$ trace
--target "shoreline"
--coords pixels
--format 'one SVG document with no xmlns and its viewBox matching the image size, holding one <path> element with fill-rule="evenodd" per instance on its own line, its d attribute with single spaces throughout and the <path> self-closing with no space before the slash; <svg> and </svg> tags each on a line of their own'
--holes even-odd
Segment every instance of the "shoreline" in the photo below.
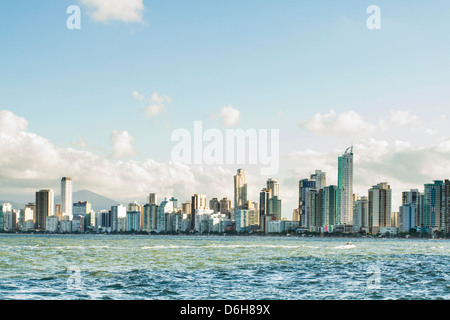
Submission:
<svg viewBox="0 0 450 320">
<path fill-rule="evenodd" d="M 430 236 L 426 237 L 427 236 L 420 237 L 412 236 L 408 237 L 402 236 L 362 236 L 349 234 L 335 235 L 329 235 L 323 236 L 319 235 L 277 234 L 259 234 L 255 233 L 249 234 L 224 234 L 220 233 L 208 234 L 202 234 L 198 233 L 192 234 L 183 233 L 179 234 L 166 233 L 162 234 L 145 232 L 129 233 L 92 233 L 88 232 L 82 233 L 60 233 L 38 232 L 0 232 L 0 236 L 18 236 L 26 235 L 31 236 L 113 236 L 118 237 L 122 236 L 161 237 L 167 236 L 174 237 L 224 237 L 222 238 L 231 237 L 275 238 L 322 239 L 361 239 L 384 240 L 450 240 L 450 237 L 444 237 L 434 238 Z"/>
</svg>

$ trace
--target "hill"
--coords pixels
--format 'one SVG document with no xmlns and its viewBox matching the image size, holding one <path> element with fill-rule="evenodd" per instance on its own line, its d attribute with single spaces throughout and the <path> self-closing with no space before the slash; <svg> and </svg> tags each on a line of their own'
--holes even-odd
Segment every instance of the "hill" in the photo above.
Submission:
<svg viewBox="0 0 450 320">
<path fill-rule="evenodd" d="M 104 210 L 102 209 L 108 210 L 114 205 L 121 203 L 114 200 L 98 194 L 88 190 L 80 190 L 82 191 L 73 192 L 72 197 L 73 203 L 81 201 L 89 201 L 92 205 L 92 209 L 95 211 Z M 61 203 L 61 196 L 55 196 L 55 203 Z"/>
</svg>

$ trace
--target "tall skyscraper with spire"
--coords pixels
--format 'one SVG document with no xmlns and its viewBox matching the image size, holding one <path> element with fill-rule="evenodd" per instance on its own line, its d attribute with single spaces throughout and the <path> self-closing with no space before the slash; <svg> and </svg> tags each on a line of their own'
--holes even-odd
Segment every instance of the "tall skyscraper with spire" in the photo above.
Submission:
<svg viewBox="0 0 450 320">
<path fill-rule="evenodd" d="M 352 225 L 353 221 L 353 146 L 348 148 L 347 148 L 343 155 L 338 158 L 338 183 L 337 202 L 336 219 L 335 223 L 345 225 Z"/>
<path fill-rule="evenodd" d="M 72 210 L 73 203 L 72 202 L 72 178 L 67 177 L 63 177 L 61 180 L 61 210 L 63 217 L 67 218 L 71 221 L 73 217 Z"/>
</svg>

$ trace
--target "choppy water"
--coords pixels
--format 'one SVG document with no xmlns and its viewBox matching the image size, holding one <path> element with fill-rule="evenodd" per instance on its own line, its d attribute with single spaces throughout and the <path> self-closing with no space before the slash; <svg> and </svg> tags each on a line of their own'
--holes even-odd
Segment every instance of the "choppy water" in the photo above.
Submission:
<svg viewBox="0 0 450 320">
<path fill-rule="evenodd" d="M 329 239 L 325 238 L 186 236 L 111 236 L 89 235 L 0 235 L 0 299 L 31 299 L 35 300 L 56 299 L 109 299 L 132 300 L 138 299 L 191 300 L 234 300 L 247 299 L 252 300 L 275 299 L 279 300 L 332 299 L 450 299 L 450 240 Z M 349 248 L 344 245 L 350 240 L 356 246 Z"/>
</svg>

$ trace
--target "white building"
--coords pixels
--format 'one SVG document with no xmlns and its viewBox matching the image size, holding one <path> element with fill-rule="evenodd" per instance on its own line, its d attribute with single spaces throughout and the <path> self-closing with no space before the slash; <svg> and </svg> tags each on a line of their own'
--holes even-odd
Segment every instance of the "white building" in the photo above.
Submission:
<svg viewBox="0 0 450 320">
<path fill-rule="evenodd" d="M 15 210 L 10 210 L 12 211 L 8 211 L 3 214 L 3 220 L 4 226 L 3 230 L 8 232 L 15 231 L 17 228 L 17 216 Z"/>
<path fill-rule="evenodd" d="M 61 180 L 61 210 L 63 217 L 68 217 L 70 221 L 71 220 L 73 219 L 72 210 L 72 179 L 68 177 L 63 177 Z"/>
<path fill-rule="evenodd" d="M 399 228 L 397 227 L 380 227 L 379 229 L 379 233 L 382 235 L 386 235 L 384 234 L 389 233 L 391 235 L 397 235 L 398 233 Z"/>
<path fill-rule="evenodd" d="M 369 190 L 368 205 L 368 211 L 369 227 L 391 227 L 391 216 L 392 210 L 391 208 L 392 190 L 389 185 L 385 182 L 379 184 L 374 186 Z"/>
<path fill-rule="evenodd" d="M 310 175 L 310 180 L 315 181 L 315 186 L 317 191 L 318 191 L 325 188 L 326 184 L 326 173 L 320 170 L 315 170 L 315 173 Z"/>
<path fill-rule="evenodd" d="M 46 227 L 45 231 L 53 233 L 58 232 L 59 228 L 59 220 L 58 216 L 48 216 L 50 217 L 46 217 Z"/>
<path fill-rule="evenodd" d="M 205 233 L 209 232 L 209 221 L 212 214 L 214 214 L 214 210 L 208 209 L 197 209 L 195 212 L 195 231 L 201 233 Z"/>
<path fill-rule="evenodd" d="M 235 211 L 236 231 L 238 232 L 251 231 L 259 228 L 259 211 L 254 209 L 239 209 Z"/>
<path fill-rule="evenodd" d="M 335 224 L 352 225 L 353 221 L 353 147 L 351 147 L 346 149 L 345 153 L 342 156 L 338 158 L 338 185 L 337 196 L 336 219 Z"/>
<path fill-rule="evenodd" d="M 59 222 L 59 229 L 61 233 L 71 233 L 72 231 L 72 220 L 67 219 L 70 217 L 66 216 L 65 215 L 64 219 Z"/>
<path fill-rule="evenodd" d="M 123 222 L 123 220 L 127 218 L 127 209 L 124 205 L 120 204 L 111 207 L 111 224 L 112 222 L 111 228 L 113 232 L 119 232 L 124 231 L 126 230 L 126 226 Z"/>
<path fill-rule="evenodd" d="M 279 233 L 293 231 L 300 226 L 298 221 L 286 220 L 274 220 L 272 221 L 268 221 L 267 232 L 270 233 Z"/>
<path fill-rule="evenodd" d="M 232 223 L 231 219 L 229 219 L 227 214 L 222 214 L 218 213 L 217 215 L 216 213 L 211 215 L 209 222 L 209 231 L 212 232 L 224 233 L 225 232 L 231 227 Z"/>
</svg>

